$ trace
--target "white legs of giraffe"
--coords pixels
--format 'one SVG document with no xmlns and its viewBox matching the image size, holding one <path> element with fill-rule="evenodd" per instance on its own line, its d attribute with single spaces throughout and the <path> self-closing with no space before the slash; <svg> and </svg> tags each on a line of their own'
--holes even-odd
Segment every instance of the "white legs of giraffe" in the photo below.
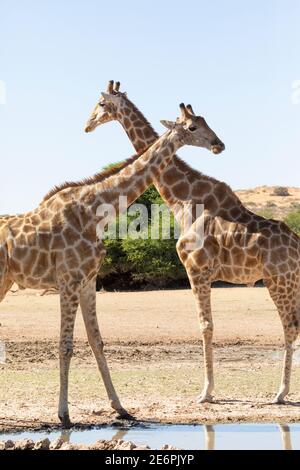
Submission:
<svg viewBox="0 0 300 470">
<path fill-rule="evenodd" d="M 283 364 L 282 375 L 280 388 L 275 398 L 275 403 L 281 404 L 285 402 L 284 399 L 289 392 L 292 367 L 293 349 L 293 344 L 298 336 L 298 332 L 294 325 L 292 326 L 287 325 L 283 325 L 285 341 L 284 361 Z"/>
<path fill-rule="evenodd" d="M 187 271 L 189 278 L 196 303 L 196 306 L 199 317 L 200 326 L 200 330 L 202 334 L 204 363 L 204 384 L 202 392 L 198 399 L 198 403 L 208 402 L 212 401 L 212 394 L 214 387 L 213 362 L 213 348 L 212 344 L 213 332 L 213 325 L 211 309 L 211 283 L 209 274 L 205 270 L 197 273 L 192 269 L 187 269 Z"/>
<path fill-rule="evenodd" d="M 68 383 L 70 362 L 73 354 L 73 335 L 76 315 L 79 303 L 79 287 L 71 289 L 69 286 L 60 286 L 60 293 L 61 315 L 60 343 L 59 346 L 60 372 L 60 390 L 58 415 L 64 427 L 69 427 L 71 424 L 69 416 L 68 401 Z"/>
<path fill-rule="evenodd" d="M 92 279 L 82 291 L 80 297 L 80 304 L 85 325 L 88 337 L 88 340 L 97 362 L 106 390 L 112 408 L 118 412 L 121 417 L 129 417 L 128 413 L 122 406 L 113 385 L 103 350 L 103 343 L 99 329 L 96 312 L 96 280 Z"/>
<path fill-rule="evenodd" d="M 288 342 L 290 341 L 285 341 L 284 363 L 283 366 L 281 383 L 279 391 L 276 396 L 274 401 L 279 404 L 283 404 L 285 401 L 284 399 L 289 392 L 290 387 L 290 383 L 292 364 L 293 348 L 292 343 Z"/>
</svg>

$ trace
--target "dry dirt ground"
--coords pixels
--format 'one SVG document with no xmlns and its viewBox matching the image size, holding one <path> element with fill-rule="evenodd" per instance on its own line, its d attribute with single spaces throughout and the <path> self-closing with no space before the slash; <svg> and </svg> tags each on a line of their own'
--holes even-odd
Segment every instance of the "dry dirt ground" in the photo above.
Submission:
<svg viewBox="0 0 300 470">
<path fill-rule="evenodd" d="M 213 311 L 215 327 L 215 403 L 198 405 L 195 398 L 200 393 L 203 381 L 202 349 L 194 301 L 190 290 L 119 293 L 98 293 L 98 315 L 106 352 L 114 383 L 125 407 L 138 420 L 155 422 L 198 423 L 233 422 L 237 421 L 292 422 L 300 419 L 300 377 L 299 356 L 296 351 L 293 370 L 291 391 L 288 405 L 270 405 L 280 382 L 283 338 L 279 317 L 265 288 L 213 288 Z M 16 293 L 10 293 L 0 305 L 0 339 L 6 344 L 7 360 L 0 367 L 0 429 L 33 428 L 57 425 L 57 405 L 59 384 L 58 363 L 59 313 L 59 297 L 55 294 L 41 297 L 38 291 L 23 291 Z M 110 423 L 116 421 L 116 416 L 109 408 L 104 388 L 88 345 L 80 311 L 76 323 L 74 357 L 72 361 L 70 381 L 70 410 L 73 421 L 79 425 Z"/>
<path fill-rule="evenodd" d="M 235 191 L 245 206 L 255 213 L 258 213 L 266 211 L 272 215 L 272 217 L 280 219 L 284 218 L 287 214 L 296 209 L 300 208 L 300 187 L 286 187 L 288 191 L 289 196 L 280 196 L 274 195 L 275 186 L 261 186 L 251 189 L 244 189 Z"/>
</svg>

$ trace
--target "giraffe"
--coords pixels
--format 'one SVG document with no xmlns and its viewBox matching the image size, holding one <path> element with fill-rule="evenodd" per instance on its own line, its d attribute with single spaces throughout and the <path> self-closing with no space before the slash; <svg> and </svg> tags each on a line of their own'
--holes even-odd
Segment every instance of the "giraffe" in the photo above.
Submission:
<svg viewBox="0 0 300 470">
<path fill-rule="evenodd" d="M 203 342 L 204 364 L 204 387 L 198 399 L 199 403 L 211 401 L 214 387 L 212 337 L 213 339 L 213 323 L 211 309 L 211 283 L 216 280 L 226 281 L 232 283 L 252 285 L 262 278 L 279 313 L 283 328 L 285 345 L 285 350 L 282 377 L 279 390 L 273 403 L 284 403 L 284 398 L 289 393 L 293 348 L 293 344 L 299 334 L 300 322 L 300 238 L 282 222 L 266 219 L 254 214 L 245 207 L 228 185 L 194 170 L 175 155 L 168 167 L 155 178 L 154 184 L 164 201 L 171 209 L 187 203 L 193 206 L 204 204 L 205 241 L 203 249 L 189 253 L 185 248 L 187 235 L 183 230 L 176 246 L 178 255 L 186 269 L 195 299 Z M 136 150 L 140 151 L 157 139 L 157 134 L 138 108 L 129 100 L 126 93 L 120 92 L 120 82 L 109 81 L 107 92 L 103 94 L 93 110 L 85 128 L 85 132 L 91 132 L 98 126 L 114 120 L 121 124 Z M 192 107 L 187 105 L 186 118 L 194 115 Z"/>
<path fill-rule="evenodd" d="M 59 351 L 60 363 L 60 389 L 58 415 L 64 427 L 70 427 L 68 403 L 68 377 L 73 348 L 73 336 L 76 313 L 80 305 L 90 345 L 97 362 L 111 406 L 122 417 L 129 416 L 121 404 L 112 382 L 103 350 L 103 344 L 98 325 L 96 313 L 95 279 L 105 255 L 105 251 L 101 238 L 97 236 L 97 226 L 104 218 L 98 211 L 109 204 L 116 209 L 115 213 L 111 212 L 105 223 L 121 212 L 119 201 L 120 196 L 126 197 L 128 206 L 152 183 L 155 176 L 169 165 L 177 149 L 184 145 L 191 145 L 206 148 L 219 155 L 226 147 L 201 117 L 192 116 L 185 120 L 184 114 L 185 106 L 181 103 L 182 114 L 176 125 L 162 120 L 168 130 L 144 152 L 133 157 L 124 162 L 121 170 L 111 169 L 79 182 L 65 183 L 60 190 L 56 188 L 48 193 L 36 209 L 23 215 L 6 217 L 1 223 L 0 236 L 0 300 L 2 300 L 14 281 L 23 288 L 47 289 L 58 288 L 60 296 L 61 319 Z"/>
</svg>

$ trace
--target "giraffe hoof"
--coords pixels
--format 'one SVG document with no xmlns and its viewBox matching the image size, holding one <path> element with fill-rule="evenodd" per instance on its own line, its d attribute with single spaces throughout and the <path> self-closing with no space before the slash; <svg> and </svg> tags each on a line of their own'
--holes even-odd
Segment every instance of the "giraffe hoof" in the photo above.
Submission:
<svg viewBox="0 0 300 470">
<path fill-rule="evenodd" d="M 277 397 L 276 397 L 272 403 L 273 404 L 277 405 L 279 404 L 283 405 L 281 404 L 286 404 L 286 402 L 283 397 L 279 396 Z"/>
<path fill-rule="evenodd" d="M 197 399 L 197 402 L 200 403 L 209 403 L 213 402 L 213 396 L 209 394 L 202 394 L 204 395 L 200 395 Z"/>
<path fill-rule="evenodd" d="M 135 420 L 135 417 L 133 416 L 124 409 L 123 408 L 119 410 L 116 410 L 118 414 L 118 418 L 120 419 L 129 420 Z"/>
<path fill-rule="evenodd" d="M 62 426 L 63 428 L 68 429 L 72 426 L 72 422 L 70 420 L 69 415 L 68 413 L 64 413 L 63 417 L 59 416 L 60 422 L 61 420 Z"/>
</svg>

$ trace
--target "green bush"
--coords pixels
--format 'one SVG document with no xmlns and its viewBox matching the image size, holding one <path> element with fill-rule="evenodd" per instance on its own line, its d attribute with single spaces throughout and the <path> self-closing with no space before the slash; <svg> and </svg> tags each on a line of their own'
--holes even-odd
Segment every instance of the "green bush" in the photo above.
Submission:
<svg viewBox="0 0 300 470">
<path fill-rule="evenodd" d="M 105 246 L 107 251 L 107 255 L 99 273 L 98 282 L 98 287 L 103 287 L 107 289 L 113 289 L 158 288 L 174 287 L 180 285 L 188 285 L 188 282 L 185 270 L 178 257 L 176 250 L 176 239 L 174 239 L 174 218 L 171 214 L 171 239 L 163 239 L 161 235 L 159 239 L 151 239 L 149 234 L 147 239 L 140 238 L 136 239 L 127 238 L 125 239 L 108 239 L 104 241 Z M 151 229 L 151 204 L 165 204 L 154 186 L 150 186 L 141 197 L 136 200 L 136 204 L 143 204 L 147 208 L 149 216 L 149 226 L 147 230 Z M 134 216 L 131 217 L 127 216 L 127 223 L 133 220 Z M 118 226 L 119 221 L 117 221 L 117 230 Z"/>
<path fill-rule="evenodd" d="M 188 280 L 185 270 L 178 257 L 176 250 L 176 240 L 174 236 L 169 239 L 163 239 L 160 235 L 160 239 L 156 240 L 149 237 L 146 239 L 132 239 L 128 238 L 124 239 L 108 239 L 104 241 L 107 251 L 107 255 L 99 273 L 98 282 L 98 288 L 103 287 L 109 290 L 128 290 L 138 288 L 160 288 L 189 286 Z M 141 197 L 137 199 L 136 203 L 145 205 L 147 207 L 149 216 L 149 222 L 151 222 L 151 204 L 164 204 L 162 199 L 154 186 L 150 186 Z M 286 224 L 295 232 L 300 236 L 300 210 L 298 209 L 290 213 L 285 219 Z M 261 215 L 267 218 L 273 218 L 274 214 L 270 206 L 260 212 Z M 174 232 L 174 219 L 172 215 L 171 220 L 171 236 Z M 131 221 L 136 217 L 132 216 L 127 216 L 127 222 Z"/>
<path fill-rule="evenodd" d="M 289 213 L 285 218 L 284 221 L 294 232 L 300 236 L 300 209 L 299 209 Z"/>
</svg>

